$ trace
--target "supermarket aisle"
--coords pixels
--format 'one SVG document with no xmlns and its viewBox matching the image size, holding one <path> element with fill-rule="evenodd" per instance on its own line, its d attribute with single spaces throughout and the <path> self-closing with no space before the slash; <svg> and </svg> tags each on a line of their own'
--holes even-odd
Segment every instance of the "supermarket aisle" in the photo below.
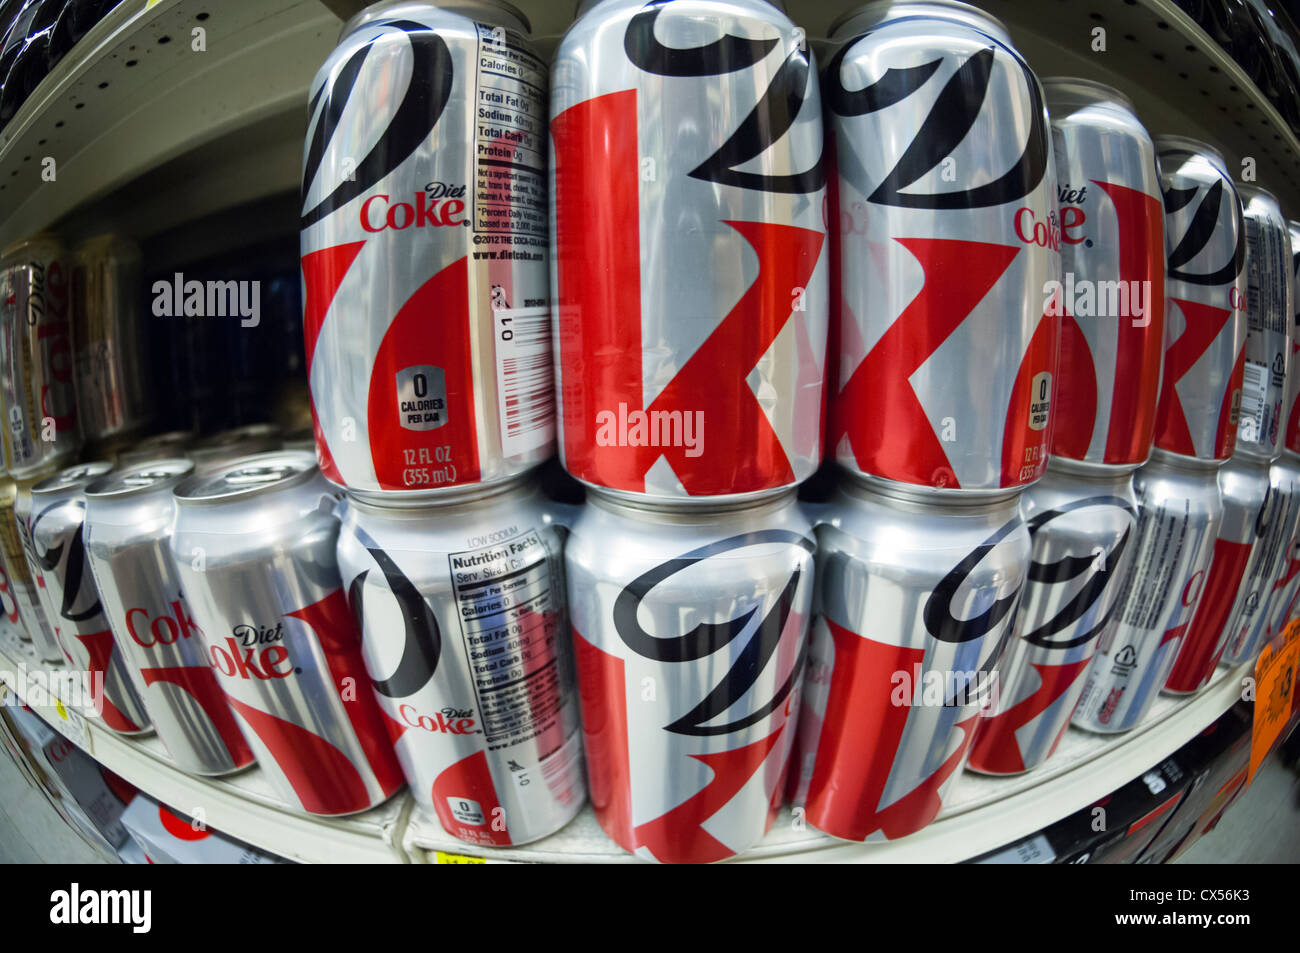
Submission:
<svg viewBox="0 0 1300 953">
<path fill-rule="evenodd" d="M 0 754 L 0 863 L 56 863 L 101 864 L 106 862 L 61 819 L 42 794 L 29 785 L 17 767 L 6 757 Z"/>
</svg>

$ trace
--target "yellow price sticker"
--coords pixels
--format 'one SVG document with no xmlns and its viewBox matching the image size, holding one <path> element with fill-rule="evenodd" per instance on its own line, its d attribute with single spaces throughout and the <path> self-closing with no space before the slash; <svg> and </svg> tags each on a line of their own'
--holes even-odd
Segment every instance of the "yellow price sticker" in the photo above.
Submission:
<svg viewBox="0 0 1300 953">
<path fill-rule="evenodd" d="M 1294 620 L 1285 631 L 1285 639 L 1280 649 L 1275 649 L 1272 644 L 1266 645 L 1257 662 L 1255 670 L 1255 704 L 1249 776 L 1252 780 L 1266 756 L 1270 753 L 1291 716 L 1296 685 L 1297 668 L 1300 664 L 1300 620 Z"/>
<path fill-rule="evenodd" d="M 485 858 L 440 851 L 435 851 L 435 862 L 438 864 L 487 864 Z"/>
<path fill-rule="evenodd" d="M 54 707 L 61 723 L 55 723 L 58 730 L 71 741 L 87 753 L 91 753 L 91 741 L 84 717 L 76 710 L 67 708 L 61 699 L 55 698 Z"/>
</svg>

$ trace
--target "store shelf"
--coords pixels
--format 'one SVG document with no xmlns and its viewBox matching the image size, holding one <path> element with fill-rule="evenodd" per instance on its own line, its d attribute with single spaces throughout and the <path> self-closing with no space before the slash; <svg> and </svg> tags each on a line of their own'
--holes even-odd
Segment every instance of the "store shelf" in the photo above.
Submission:
<svg viewBox="0 0 1300 953">
<path fill-rule="evenodd" d="M 297 190 L 309 81 L 335 44 L 342 14 L 363 4 L 354 0 L 173 0 L 124 0 L 49 75 L 0 136 L 0 246 L 47 227 L 56 227 L 72 241 L 109 228 L 139 239 L 246 204 Z M 1255 157 L 1258 181 L 1279 194 L 1290 209 L 1300 209 L 1300 142 L 1240 67 L 1171 0 L 985 0 L 984 7 L 1007 23 L 1019 48 L 1040 75 L 1076 74 L 1113 84 L 1131 96 L 1150 131 L 1193 135 L 1220 147 L 1236 173 L 1244 156 Z M 572 17 L 571 5 L 543 0 L 520 0 L 542 54 L 550 56 Z M 833 20 L 857 5 L 856 0 L 809 0 L 792 7 L 792 14 L 814 40 L 825 36 Z M 48 156 L 56 160 L 56 181 L 42 181 L 42 160 Z M 1106 29 L 1106 52 L 1092 52 L 1093 28 Z M 206 52 L 191 50 L 191 30 L 206 30 Z"/>
<path fill-rule="evenodd" d="M 896 841 L 863 845 L 839 841 L 806 828 L 797 830 L 789 809 L 783 810 L 768 835 L 759 844 L 735 859 L 744 862 L 950 863 L 965 860 L 1019 839 L 1085 807 L 1137 777 L 1174 752 L 1223 714 L 1241 697 L 1243 669 L 1220 670 L 1211 684 L 1197 696 L 1185 699 L 1160 696 L 1148 718 L 1133 731 L 1117 736 L 1101 736 L 1070 729 L 1052 759 L 1038 770 L 1011 778 L 991 778 L 964 772 L 956 781 L 941 816 L 925 830 Z M 486 857 L 489 861 L 575 863 L 638 862 L 605 836 L 588 806 L 571 824 L 553 836 L 520 848 L 476 849 L 448 837 L 436 821 L 415 810 L 403 838 L 403 847 L 415 862 L 437 863 L 439 852 L 460 856 Z"/>
<path fill-rule="evenodd" d="M 139 238 L 218 211 L 297 188 L 309 81 L 334 46 L 340 21 L 317 0 L 168 0 L 149 5 L 143 0 L 124 0 L 74 48 L 39 86 L 0 135 L 0 246 L 54 226 L 72 240 L 109 228 Z M 42 178 L 46 157 L 55 160 L 55 181 Z M 203 29 L 205 50 L 195 51 L 192 30 Z"/>
<path fill-rule="evenodd" d="M 81 746 L 99 762 L 158 801 L 191 816 L 202 818 L 211 828 L 291 860 L 307 863 L 394 863 L 408 860 L 399 843 L 413 804 L 405 789 L 383 805 L 366 812 L 342 818 L 310 817 L 290 810 L 273 792 L 264 773 L 257 766 L 225 779 L 202 779 L 182 773 L 170 761 L 160 741 L 153 734 L 139 739 L 122 737 L 89 721 L 84 724 L 89 741 Z M 25 683 L 22 672 L 55 671 L 63 666 L 41 662 L 28 644 L 8 631 L 0 636 L 0 678 L 22 697 Z M 31 706 L 57 730 L 64 724 L 51 705 Z"/>
<path fill-rule="evenodd" d="M 1115 86 L 1131 98 L 1143 123 L 1153 135 L 1176 134 L 1198 138 L 1220 148 L 1234 177 L 1241 179 L 1243 157 L 1254 157 L 1257 183 L 1279 195 L 1289 215 L 1300 215 L 1300 142 L 1274 107 L 1235 61 L 1171 0 L 1089 0 L 989 0 L 986 9 L 1005 20 L 1019 48 L 1039 76 L 1079 75 Z M 1092 52 L 1092 30 L 1100 26 L 1106 30 L 1106 51 Z"/>
</svg>

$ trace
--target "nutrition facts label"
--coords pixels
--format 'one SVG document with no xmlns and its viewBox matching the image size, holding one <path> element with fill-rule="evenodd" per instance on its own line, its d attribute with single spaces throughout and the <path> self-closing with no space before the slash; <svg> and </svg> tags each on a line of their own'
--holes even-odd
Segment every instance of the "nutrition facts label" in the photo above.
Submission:
<svg viewBox="0 0 1300 953">
<path fill-rule="evenodd" d="M 450 569 L 463 638 L 475 688 L 482 727 L 490 751 L 530 740 L 552 728 L 560 716 L 564 695 L 559 681 L 564 675 L 557 663 L 555 644 L 561 618 L 550 561 L 552 557 L 535 529 L 526 531 L 512 539 L 479 549 L 448 554 Z"/>
<path fill-rule="evenodd" d="M 1190 505 L 1185 500 L 1182 511 L 1151 506 L 1142 510 L 1137 529 L 1137 545 L 1126 591 L 1122 595 L 1124 613 L 1121 623 L 1148 632 L 1164 626 L 1176 594 L 1171 590 L 1181 581 L 1180 572 L 1185 547 L 1196 544 L 1197 540 L 1187 538 L 1196 531 L 1191 525 Z"/>
<path fill-rule="evenodd" d="M 504 30 L 479 23 L 478 70 L 474 112 L 476 161 L 475 166 L 473 227 L 477 233 L 547 238 L 546 177 L 546 86 L 547 64 L 528 50 L 513 44 Z M 506 239 L 506 243 L 531 245 L 531 241 L 515 242 Z"/>
</svg>

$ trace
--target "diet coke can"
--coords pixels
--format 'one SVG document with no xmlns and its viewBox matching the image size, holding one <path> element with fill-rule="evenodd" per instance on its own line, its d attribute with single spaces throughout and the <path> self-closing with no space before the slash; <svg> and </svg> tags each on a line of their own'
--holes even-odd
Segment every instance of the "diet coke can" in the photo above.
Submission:
<svg viewBox="0 0 1300 953">
<path fill-rule="evenodd" d="M 1020 511 L 1030 532 L 1032 552 L 1023 598 L 1015 619 L 1014 634 L 998 667 L 998 703 L 978 724 L 967 767 L 981 773 L 1001 775 L 1022 773 L 1048 760 L 1060 741 L 1083 691 L 1085 674 L 1103 631 L 1115 624 L 1115 613 L 1138 517 L 1131 472 L 1082 466 L 1054 457 L 1043 478 L 1021 494 Z"/>
<path fill-rule="evenodd" d="M 888 494 L 850 474 L 829 505 L 825 520 L 818 528 L 818 613 L 812 633 L 799 742 L 797 802 L 805 806 L 807 821 L 821 832 L 852 841 L 895 839 L 918 831 L 936 818 L 951 783 L 963 766 L 982 711 L 998 702 L 998 661 L 1008 641 L 1030 564 L 1031 537 L 1019 513 L 1017 494 L 939 502 L 915 492 Z"/>
<path fill-rule="evenodd" d="M 1269 492 L 1265 508 L 1261 513 L 1259 535 L 1234 612 L 1225 628 L 1221 659 L 1231 665 L 1250 660 L 1270 638 L 1269 617 L 1277 584 L 1286 574 L 1300 521 L 1300 461 L 1285 453 L 1269 467 Z"/>
<path fill-rule="evenodd" d="M 1209 572 L 1204 581 L 1200 605 L 1180 641 L 1175 661 L 1164 686 L 1165 691 L 1174 694 L 1193 694 L 1208 683 L 1224 651 L 1226 641 L 1235 629 L 1251 589 L 1247 579 L 1258 572 L 1262 549 L 1259 544 L 1271 524 L 1281 519 L 1281 495 L 1271 493 L 1269 465 L 1238 453 L 1219 470 L 1218 477 L 1223 513 L 1215 542 Z"/>
<path fill-rule="evenodd" d="M 567 31 L 556 53 L 552 74 L 551 119 L 557 365 L 562 464 L 578 480 L 617 493 L 671 500 L 740 496 L 791 487 L 813 474 L 820 462 L 828 299 L 822 117 L 816 70 L 803 33 L 774 5 L 758 0 L 611 0 L 591 6 Z"/>
<path fill-rule="evenodd" d="M 1163 209 L 1154 145 L 1127 98 L 1113 88 L 1078 78 L 1049 78 L 1043 84 L 1051 118 L 1060 208 L 1062 270 L 1060 355 L 1051 454 L 1096 465 L 1132 468 L 1146 461 L 1153 440 L 1164 343 L 1164 285 L 1165 263 Z"/>
<path fill-rule="evenodd" d="M 1290 360 L 1295 306 L 1292 272 L 1292 251 L 1286 220 L 1275 197 L 1266 191 L 1248 186 L 1237 186 L 1242 203 L 1247 250 L 1246 265 L 1247 329 L 1236 453 L 1269 463 L 1281 452 L 1284 436 L 1283 410 L 1288 364 Z"/>
<path fill-rule="evenodd" d="M 1155 447 L 1172 453 L 1205 461 L 1225 461 L 1235 449 L 1245 356 L 1246 320 L 1245 230 L 1238 194 L 1220 154 L 1205 144 L 1180 137 L 1161 136 L 1155 139 L 1164 190 L 1166 261 L 1166 341 L 1161 392 L 1157 413 Z"/>
<path fill-rule="evenodd" d="M 379 507 L 354 498 L 345 505 L 339 544 L 339 564 L 348 600 L 362 627 L 362 650 L 379 705 L 386 712 L 400 763 L 418 803 L 453 836 L 478 845 L 517 845 L 541 838 L 561 828 L 575 815 L 585 800 L 578 705 L 566 606 L 561 534 L 550 523 L 534 487 L 516 482 L 473 490 L 451 503 Z"/>
<path fill-rule="evenodd" d="M 68 467 L 31 487 L 31 514 L 29 520 L 31 555 L 42 576 L 38 583 L 45 614 L 69 663 L 76 669 L 88 673 L 96 710 L 95 715 L 109 730 L 126 735 L 142 734 L 150 729 L 150 719 L 131 681 L 129 666 L 114 641 L 86 556 L 84 543 L 85 489 L 89 483 L 113 469 L 108 462 L 92 462 Z"/>
<path fill-rule="evenodd" d="M 39 656 L 46 661 L 62 661 L 63 653 L 44 615 L 33 576 L 29 567 L 23 542 L 25 531 L 20 529 L 16 511 L 18 485 L 11 477 L 5 476 L 0 479 L 0 556 L 7 594 L 5 613 L 11 624 L 16 624 L 20 634 L 32 641 Z"/>
<path fill-rule="evenodd" d="M 101 235 L 82 244 L 76 249 L 73 288 L 73 311 L 77 385 L 83 436 L 92 442 L 120 441 L 140 431 L 150 415 L 150 396 L 142 362 L 146 350 L 140 311 L 140 249 L 135 243 L 115 235 Z"/>
<path fill-rule="evenodd" d="M 1300 525 L 1297 525 L 1290 538 L 1283 543 L 1284 550 L 1266 610 L 1265 638 L 1271 639 L 1280 635 L 1291 618 L 1296 597 L 1300 592 Z M 1289 375 L 1286 402 L 1283 413 L 1284 429 L 1283 456 L 1273 465 L 1277 467 L 1294 468 L 1300 465 L 1300 399 L 1300 373 L 1293 370 Z M 1300 222 L 1290 221 L 1289 232 L 1293 254 L 1292 268 L 1293 305 L 1296 322 L 1292 326 L 1291 361 L 1294 370 L 1300 348 Z M 1289 481 L 1281 480 L 1283 486 Z"/>
<path fill-rule="evenodd" d="M 81 445 L 74 377 L 73 327 L 70 314 L 71 274 L 62 245 L 51 236 L 41 235 L 8 249 L 0 260 L 0 401 L 7 416 L 3 430 L 6 470 L 16 478 L 55 468 L 73 459 Z"/>
<path fill-rule="evenodd" d="M 310 121 L 303 162 L 301 237 L 306 353 L 319 459 L 325 476 L 357 493 L 399 492 L 422 495 L 444 488 L 502 481 L 541 462 L 553 452 L 554 420 L 548 273 L 545 134 L 547 65 L 529 46 L 527 21 L 507 3 L 476 2 L 379 4 L 353 17 L 311 86 Z"/>
<path fill-rule="evenodd" d="M 112 473 L 86 487 L 85 544 L 87 559 L 119 652 L 170 758 L 181 770 L 198 775 L 224 775 L 251 764 L 254 759 L 210 666 L 207 647 L 182 594 L 179 577 L 168 548 L 174 515 L 173 487 L 193 471 L 193 464 L 182 458 L 148 463 Z"/>
<path fill-rule="evenodd" d="M 709 862 L 725 859 L 755 844 L 770 827 L 782 797 L 798 711 L 798 695 L 813 595 L 815 541 L 793 493 L 711 507 L 666 507 L 657 503 L 629 504 L 623 498 L 593 490 L 567 542 L 565 556 L 591 800 L 599 824 L 616 843 L 640 857 L 661 862 Z"/>
<path fill-rule="evenodd" d="M 1133 550 L 1116 611 L 1116 624 L 1106 628 L 1086 677 L 1084 691 L 1071 722 L 1078 727 L 1101 733 L 1116 733 L 1131 729 L 1143 719 L 1168 677 L 1183 638 L 1195 614 L 1205 585 L 1223 512 L 1217 474 L 1217 466 L 1156 449 L 1148 463 L 1134 474 L 1134 490 L 1139 506 L 1139 519 L 1131 546 Z"/>
<path fill-rule="evenodd" d="M 973 7 L 957 3 L 881 2 L 849 15 L 831 33 L 837 48 L 824 74 L 823 88 L 833 141 L 832 218 L 838 233 L 832 276 L 838 383 L 831 393 L 830 446 L 840 464 L 859 474 L 914 485 L 995 496 L 1040 478 L 1047 461 L 1060 323 L 1059 296 L 1061 230 L 1051 136 L 1040 84 L 1000 23 Z"/>
<path fill-rule="evenodd" d="M 208 474 L 194 474 L 173 489 L 177 513 L 169 547 L 187 604 L 205 639 L 209 660 L 243 734 L 277 794 L 288 805 L 314 815 L 343 815 L 381 804 L 402 786 L 401 772 L 391 746 L 384 716 L 368 690 L 356 624 L 347 606 L 336 562 L 338 522 L 331 513 L 338 497 L 309 454 L 287 451 L 248 456 Z"/>
</svg>

